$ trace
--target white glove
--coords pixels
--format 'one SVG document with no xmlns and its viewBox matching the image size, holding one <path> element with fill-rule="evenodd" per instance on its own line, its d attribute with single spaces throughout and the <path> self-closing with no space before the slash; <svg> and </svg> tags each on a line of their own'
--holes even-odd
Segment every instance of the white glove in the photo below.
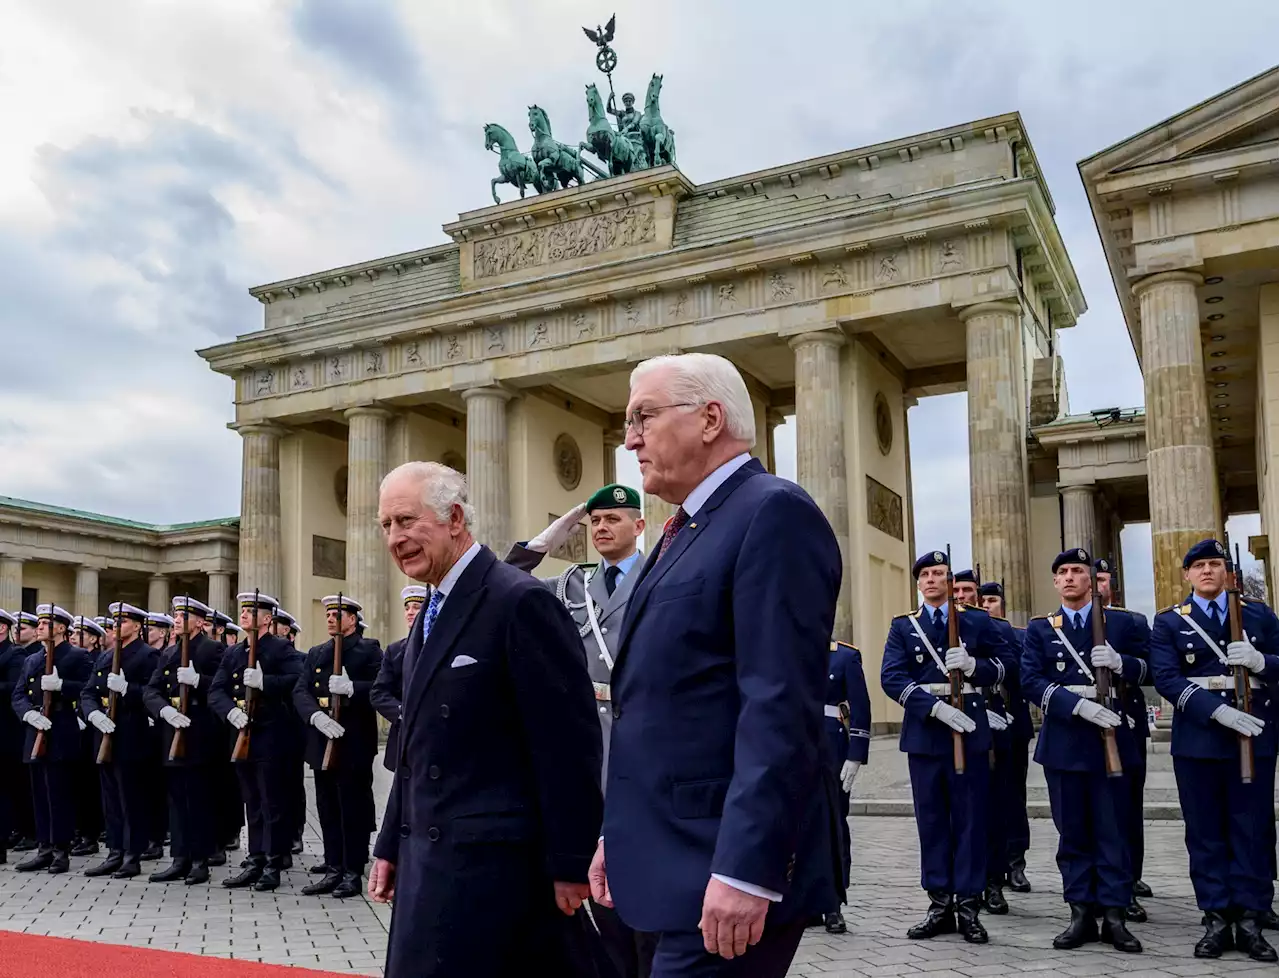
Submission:
<svg viewBox="0 0 1280 978">
<path fill-rule="evenodd" d="M 249 722 L 249 718 L 247 713 L 236 706 L 227 715 L 227 720 L 235 729 L 240 730 L 245 728 Z"/>
<path fill-rule="evenodd" d="M 976 660 L 962 647 L 948 649 L 945 659 L 945 664 L 947 671 L 958 670 L 962 671 L 965 676 L 972 676 L 976 666 Z"/>
<path fill-rule="evenodd" d="M 348 675 L 347 671 L 344 667 L 340 675 L 330 675 L 329 680 L 329 692 L 334 695 L 351 696 L 354 694 L 354 685 Z"/>
<path fill-rule="evenodd" d="M 552 523 L 528 542 L 526 549 L 541 553 L 548 553 L 559 549 L 570 537 L 574 528 L 580 521 L 586 510 L 586 503 L 580 503 Z"/>
<path fill-rule="evenodd" d="M 1230 642 L 1227 647 L 1227 663 L 1231 666 L 1243 666 L 1253 673 L 1261 673 L 1265 667 L 1265 656 L 1247 641 Z"/>
<path fill-rule="evenodd" d="M 23 721 L 30 725 L 35 729 L 39 731 L 46 731 L 50 729 L 52 725 L 50 720 L 37 710 L 28 710 L 23 717 Z"/>
<path fill-rule="evenodd" d="M 104 713 L 100 710 L 94 710 L 88 716 L 88 721 L 100 732 L 104 734 L 110 734 L 114 732 L 116 728 L 116 724 Z"/>
<path fill-rule="evenodd" d="M 345 728 L 331 717 L 322 711 L 315 711 L 310 718 L 310 723 L 326 737 L 331 740 L 341 738 L 345 732 Z"/>
<path fill-rule="evenodd" d="M 259 690 L 263 690 L 263 672 L 261 668 L 250 667 L 246 667 L 243 673 L 243 685 L 248 688 Z"/>
<path fill-rule="evenodd" d="M 1120 727 L 1121 719 L 1117 714 L 1094 701 L 1081 698 L 1073 711 L 1074 714 L 1103 729 Z"/>
<path fill-rule="evenodd" d="M 126 695 L 129 685 L 123 674 L 119 673 L 109 672 L 107 678 L 107 685 L 109 690 L 120 695 Z"/>
<path fill-rule="evenodd" d="M 1005 716 L 988 709 L 986 712 L 989 724 L 992 730 L 999 731 L 1003 731 L 1007 729 L 1009 724 Z"/>
<path fill-rule="evenodd" d="M 87 727 L 84 720 L 77 716 L 76 719 L 78 727 L 81 732 L 86 731 Z"/>
<path fill-rule="evenodd" d="M 1091 665 L 1095 668 L 1107 668 L 1116 673 L 1120 673 L 1123 668 L 1123 662 L 1121 656 L 1108 643 L 1091 647 Z"/>
<path fill-rule="evenodd" d="M 63 683 L 55 666 L 50 674 L 41 674 L 40 684 L 42 691 L 49 692 L 57 692 L 62 689 Z"/>
<path fill-rule="evenodd" d="M 937 718 L 952 729 L 962 733 L 973 732 L 976 728 L 975 722 L 963 712 L 938 699 L 931 710 L 931 716 Z"/>
<path fill-rule="evenodd" d="M 177 669 L 177 680 L 180 684 L 189 686 L 195 688 L 199 686 L 200 680 L 200 673 L 192 666 L 180 667 Z"/>
<path fill-rule="evenodd" d="M 182 729 L 190 726 L 190 718 L 183 714 L 175 708 L 170 705 L 165 705 L 160 712 L 160 717 L 166 722 L 176 729 Z"/>
<path fill-rule="evenodd" d="M 842 789 L 845 793 L 851 793 L 858 773 L 862 765 L 860 761 L 845 760 L 840 771 L 840 778 Z"/>
<path fill-rule="evenodd" d="M 1250 737 L 1258 736 L 1262 731 L 1265 725 L 1264 721 L 1249 714 L 1224 704 L 1217 707 L 1210 716 L 1213 720 L 1239 734 Z"/>
</svg>

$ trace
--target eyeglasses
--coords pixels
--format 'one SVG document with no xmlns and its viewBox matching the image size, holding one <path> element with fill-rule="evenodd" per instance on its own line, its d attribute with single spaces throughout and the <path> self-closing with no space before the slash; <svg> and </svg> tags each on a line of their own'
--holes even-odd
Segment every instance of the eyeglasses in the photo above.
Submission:
<svg viewBox="0 0 1280 978">
<path fill-rule="evenodd" d="M 646 424 L 662 411 L 677 407 L 690 406 L 696 406 L 694 402 L 676 402 L 674 403 L 652 407 L 645 409 L 637 409 L 627 416 L 624 423 L 627 431 L 634 430 L 637 435 L 644 435 Z"/>
</svg>

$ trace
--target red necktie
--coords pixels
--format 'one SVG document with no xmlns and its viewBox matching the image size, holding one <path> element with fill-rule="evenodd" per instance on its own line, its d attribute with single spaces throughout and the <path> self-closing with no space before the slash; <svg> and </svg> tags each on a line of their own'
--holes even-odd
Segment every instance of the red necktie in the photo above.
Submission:
<svg viewBox="0 0 1280 978">
<path fill-rule="evenodd" d="M 677 534 L 689 519 L 687 512 L 681 506 L 666 524 L 655 561 L 660 560 Z"/>
</svg>

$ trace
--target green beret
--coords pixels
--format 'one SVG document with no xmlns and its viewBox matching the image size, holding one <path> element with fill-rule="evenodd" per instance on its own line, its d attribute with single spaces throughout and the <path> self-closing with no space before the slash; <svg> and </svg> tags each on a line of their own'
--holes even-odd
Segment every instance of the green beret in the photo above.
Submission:
<svg viewBox="0 0 1280 978">
<path fill-rule="evenodd" d="M 586 506 L 586 512 L 590 513 L 599 509 L 618 509 L 622 508 L 639 510 L 641 505 L 639 494 L 631 487 L 619 484 L 610 484 L 596 491 L 589 499 Z"/>
</svg>

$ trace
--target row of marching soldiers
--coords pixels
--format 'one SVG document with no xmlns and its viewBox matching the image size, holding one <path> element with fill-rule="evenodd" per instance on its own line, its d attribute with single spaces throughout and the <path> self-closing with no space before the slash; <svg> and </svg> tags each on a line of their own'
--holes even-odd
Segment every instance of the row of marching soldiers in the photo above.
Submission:
<svg viewBox="0 0 1280 978">
<path fill-rule="evenodd" d="M 1157 614 L 1151 626 L 1142 614 L 1110 604 L 1111 563 L 1075 547 L 1056 556 L 1051 569 L 1060 607 L 1019 629 L 1005 621 L 1002 586 L 979 583 L 971 571 L 951 572 L 947 555 L 937 550 L 919 557 L 912 569 L 924 604 L 891 622 L 882 665 L 881 687 L 905 709 L 900 746 L 907 755 L 921 849 L 921 882 L 931 901 L 925 916 L 906 936 L 920 940 L 958 931 L 970 944 L 988 941 L 979 913 L 1008 914 L 1005 884 L 1020 893 L 1032 889 L 1024 868 L 1029 836 L 1025 801 L 1029 745 L 1033 737 L 1029 703 L 1043 715 L 1033 757 L 1044 771 L 1053 821 L 1059 837 L 1057 862 L 1071 922 L 1052 942 L 1061 951 L 1101 942 L 1127 953 L 1143 951 L 1128 925 L 1149 919 L 1137 897 L 1153 895 L 1143 880 L 1143 797 L 1149 724 L 1142 687 L 1151 687 L 1173 705 L 1171 754 L 1185 826 L 1191 877 L 1205 932 L 1193 949 L 1196 958 L 1216 958 L 1234 949 L 1257 961 L 1276 962 L 1277 954 L 1262 932 L 1275 927 L 1276 831 L 1274 812 L 1280 669 L 1275 611 L 1230 587 L 1231 562 L 1221 541 L 1209 539 L 1192 546 L 1182 561 L 1188 596 Z"/>
<path fill-rule="evenodd" d="M 359 894 L 375 820 L 371 765 L 377 751 L 377 722 L 368 697 L 384 657 L 377 641 L 365 637 L 360 603 L 348 597 L 325 597 L 328 639 L 303 654 L 293 646 L 300 626 L 274 599 L 257 591 L 238 594 L 239 625 L 195 598 L 174 598 L 172 618 L 118 601 L 106 619 L 77 618 L 56 605 L 40 605 L 36 614 L 0 612 L 0 690 L 13 705 L 0 723 L 0 752 L 6 786 L 25 782 L 20 765 L 29 770 L 30 794 L 6 791 L 0 801 L 0 862 L 6 847 L 34 850 L 15 869 L 66 873 L 72 856 L 98 852 L 99 824 L 105 823 L 106 858 L 84 870 L 87 876 L 135 877 L 143 860 L 160 858 L 167 826 L 173 863 L 148 877 L 153 882 L 207 883 L 211 866 L 224 865 L 248 822 L 248 855 L 222 886 L 273 891 L 301 848 L 306 806 L 302 763 L 313 767 L 325 860 L 310 870 L 323 875 L 302 892 L 347 897 Z M 100 800 L 101 823 L 84 813 Z M 156 804 L 156 785 L 162 785 L 168 804 Z M 93 780 L 101 790 L 87 805 Z"/>
</svg>

